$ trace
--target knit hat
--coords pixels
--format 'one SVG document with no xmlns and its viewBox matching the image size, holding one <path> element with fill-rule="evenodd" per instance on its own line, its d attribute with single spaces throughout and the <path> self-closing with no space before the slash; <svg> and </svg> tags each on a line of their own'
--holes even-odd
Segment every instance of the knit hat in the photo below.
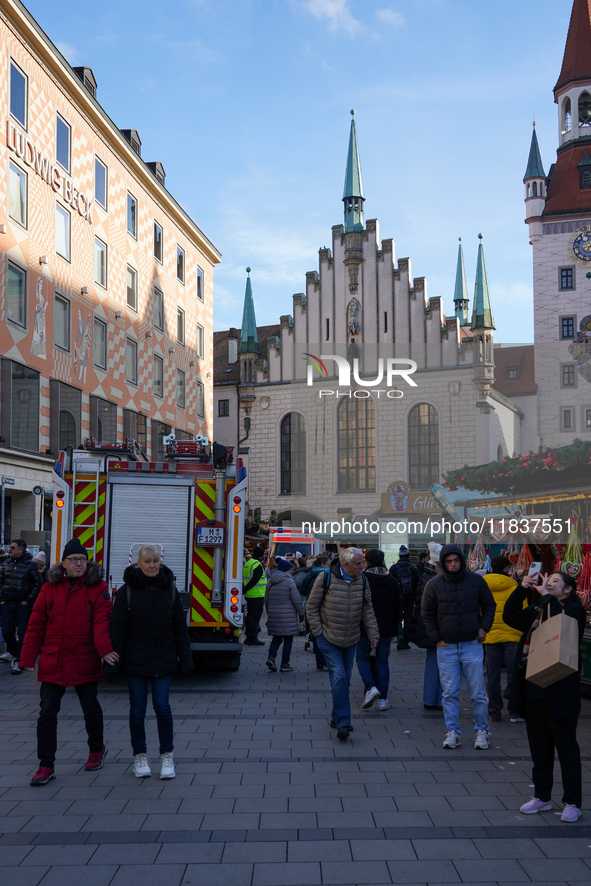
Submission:
<svg viewBox="0 0 591 886">
<path fill-rule="evenodd" d="M 88 552 L 82 545 L 78 539 L 72 539 L 65 545 L 62 556 L 62 560 L 63 560 L 72 555 L 84 555 L 88 560 Z"/>
<path fill-rule="evenodd" d="M 257 545 L 258 546 L 255 546 L 252 552 L 252 557 L 255 559 L 260 560 L 264 557 L 264 553 L 265 553 L 263 548 Z"/>
<path fill-rule="evenodd" d="M 407 546 L 403 545 L 401 545 L 399 549 L 399 556 L 401 557 L 405 557 L 409 556 L 409 550 Z"/>
<path fill-rule="evenodd" d="M 435 565 L 439 564 L 440 560 L 440 553 L 443 546 L 437 543 L 431 542 L 427 545 L 430 555 L 429 562 Z"/>
<path fill-rule="evenodd" d="M 41 551 L 40 551 L 33 557 L 33 561 L 44 564 L 45 566 L 46 562 L 46 557 L 45 552 Z"/>
<path fill-rule="evenodd" d="M 278 559 L 277 562 L 276 567 L 278 570 L 286 573 L 292 570 L 293 566 L 290 562 L 284 559 Z"/>
<path fill-rule="evenodd" d="M 299 559 L 303 556 L 301 552 L 300 551 L 296 551 L 295 554 L 295 559 Z"/>
</svg>

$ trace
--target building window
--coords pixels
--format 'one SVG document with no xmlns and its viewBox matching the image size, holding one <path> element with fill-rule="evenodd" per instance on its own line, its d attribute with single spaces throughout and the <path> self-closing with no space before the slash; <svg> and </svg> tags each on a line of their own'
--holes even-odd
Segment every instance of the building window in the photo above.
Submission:
<svg viewBox="0 0 591 886">
<path fill-rule="evenodd" d="M 305 419 L 299 413 L 293 412 L 285 416 L 281 423 L 280 432 L 281 464 L 281 475 L 280 480 L 281 494 L 305 494 L 306 480 L 306 426 Z"/>
<path fill-rule="evenodd" d="M 200 416 L 204 416 L 204 387 L 201 382 L 197 382 L 196 389 L 196 414 Z"/>
<path fill-rule="evenodd" d="M 153 360 L 153 395 L 159 398 L 163 398 L 163 361 L 161 357 L 154 355 Z"/>
<path fill-rule="evenodd" d="M 137 240 L 137 199 L 128 192 L 127 195 L 127 231 Z"/>
<path fill-rule="evenodd" d="M 56 204 L 55 245 L 56 253 L 70 261 L 71 227 L 71 214 L 59 204 Z"/>
<path fill-rule="evenodd" d="M 176 373 L 176 403 L 177 407 L 185 409 L 185 373 L 177 368 Z"/>
<path fill-rule="evenodd" d="M 89 399 L 90 403 L 90 434 L 99 442 L 112 443 L 116 443 L 118 439 L 117 422 L 117 406 L 101 398 L 97 397 L 91 395 Z"/>
<path fill-rule="evenodd" d="M 106 210 L 107 208 L 107 183 L 108 177 L 106 165 L 97 157 L 95 157 L 95 201 Z"/>
<path fill-rule="evenodd" d="M 16 448 L 35 452 L 39 452 L 40 391 L 39 393 L 40 373 L 19 364 L 12 362 L 11 416 L 10 445 Z"/>
<path fill-rule="evenodd" d="M 138 352 L 137 341 L 127 338 L 126 343 L 126 381 L 135 385 L 137 385 L 138 375 Z"/>
<path fill-rule="evenodd" d="M 93 362 L 95 366 L 106 369 L 107 361 L 107 324 L 95 317 L 93 327 Z"/>
<path fill-rule="evenodd" d="M 563 408 L 561 411 L 561 429 L 569 431 L 574 430 L 573 417 L 573 408 Z"/>
<path fill-rule="evenodd" d="M 127 264 L 127 306 L 131 308 L 135 311 L 137 311 L 137 271 Z"/>
<path fill-rule="evenodd" d="M 433 406 L 426 404 L 419 404 L 411 410 L 409 417 L 409 483 L 412 489 L 429 489 L 433 483 L 439 483 L 439 428 L 438 413 Z"/>
<path fill-rule="evenodd" d="M 560 290 L 569 290 L 575 288 L 574 283 L 574 267 L 560 267 L 559 270 L 560 279 L 559 280 L 559 286 Z"/>
<path fill-rule="evenodd" d="M 177 278 L 180 282 L 185 283 L 185 251 L 181 247 L 177 245 L 176 258 L 176 272 Z"/>
<path fill-rule="evenodd" d="M 95 282 L 99 284 L 102 288 L 107 288 L 107 246 L 99 238 L 95 238 Z"/>
<path fill-rule="evenodd" d="M 196 348 L 197 356 L 202 359 L 204 358 L 204 328 L 199 324 L 197 324 Z"/>
<path fill-rule="evenodd" d="M 123 435 L 130 440 L 135 440 L 143 452 L 147 454 L 147 421 L 146 416 L 131 410 L 123 409 Z"/>
<path fill-rule="evenodd" d="M 53 339 L 56 346 L 68 351 L 70 350 L 70 301 L 59 294 L 55 292 L 54 299 L 54 332 Z"/>
<path fill-rule="evenodd" d="M 155 287 L 153 293 L 153 307 L 154 315 L 153 322 L 155 327 L 160 330 L 163 330 L 164 326 L 164 314 L 163 295 L 162 291 Z"/>
<path fill-rule="evenodd" d="M 202 301 L 204 300 L 203 277 L 203 270 L 198 265 L 197 270 L 197 297 Z"/>
<path fill-rule="evenodd" d="M 506 381 L 515 381 L 519 380 L 520 376 L 520 367 L 506 367 Z"/>
<path fill-rule="evenodd" d="M 62 118 L 58 113 L 56 120 L 56 161 L 68 172 L 70 172 L 70 155 L 71 133 L 71 127 Z"/>
<path fill-rule="evenodd" d="M 567 317 L 560 317 L 560 329 L 561 339 L 570 339 L 574 338 L 574 331 L 575 319 L 572 315 Z"/>
<path fill-rule="evenodd" d="M 194 436 L 192 433 L 188 432 L 183 429 L 176 428 L 174 433 L 177 440 L 185 440 L 190 441 L 194 440 Z"/>
<path fill-rule="evenodd" d="M 384 312 L 384 327 L 383 329 L 384 333 L 388 333 L 388 312 Z"/>
<path fill-rule="evenodd" d="M 154 221 L 154 257 L 158 262 L 162 263 L 163 257 L 163 230 L 161 225 Z"/>
<path fill-rule="evenodd" d="M 59 444 L 60 450 L 64 450 L 69 446 L 76 447 L 77 443 L 77 431 L 75 418 L 69 410 L 61 409 L 59 415 Z"/>
<path fill-rule="evenodd" d="M 27 226 L 27 202 L 28 175 L 13 163 L 9 163 L 9 190 L 8 211 L 9 217 L 16 221 L 24 227 Z"/>
<path fill-rule="evenodd" d="M 330 337 L 330 319 L 326 317 L 326 341 L 329 341 Z"/>
<path fill-rule="evenodd" d="M 375 407 L 372 398 L 361 399 L 343 398 L 338 408 L 338 491 L 375 491 Z"/>
<path fill-rule="evenodd" d="M 80 443 L 81 435 L 82 409 L 82 393 L 79 389 L 50 378 L 50 446 L 55 451 L 63 450 L 70 446 L 76 447 Z"/>
<path fill-rule="evenodd" d="M 229 403 L 230 403 L 229 399 L 223 399 L 218 401 L 218 417 L 228 417 L 230 413 Z"/>
<path fill-rule="evenodd" d="M 501 445 L 499 444 L 497 448 L 497 461 L 500 462 L 503 460 L 503 450 Z"/>
<path fill-rule="evenodd" d="M 561 367 L 561 387 L 576 387 L 575 364 L 563 364 Z"/>
<path fill-rule="evenodd" d="M 152 431 L 152 439 L 151 443 L 152 447 L 152 452 L 151 456 L 153 461 L 163 461 L 165 456 L 163 438 L 171 433 L 173 427 L 153 419 L 151 423 Z"/>
<path fill-rule="evenodd" d="M 586 428 L 591 428 L 591 409 L 586 409 L 585 412 L 585 424 Z"/>
<path fill-rule="evenodd" d="M 8 267 L 7 306 L 7 316 L 8 320 L 21 326 L 26 328 L 26 273 L 18 267 L 9 262 Z"/>
<path fill-rule="evenodd" d="M 14 62 L 11 62 L 10 69 L 10 114 L 26 129 L 27 127 L 27 77 Z"/>
<path fill-rule="evenodd" d="M 185 313 L 183 309 L 177 306 L 177 340 L 180 344 L 185 345 Z"/>
</svg>

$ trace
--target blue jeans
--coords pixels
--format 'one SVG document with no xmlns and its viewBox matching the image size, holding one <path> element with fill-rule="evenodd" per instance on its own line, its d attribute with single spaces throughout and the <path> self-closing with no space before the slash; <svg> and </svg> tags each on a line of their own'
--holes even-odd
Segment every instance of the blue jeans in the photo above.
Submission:
<svg viewBox="0 0 591 886">
<path fill-rule="evenodd" d="M 151 683 L 153 708 L 156 714 L 160 746 L 159 750 L 160 754 L 173 752 L 173 723 L 172 714 L 169 702 L 169 694 L 171 683 L 171 676 L 153 678 L 128 675 L 128 684 L 130 703 L 129 722 L 133 754 L 145 754 L 147 750 L 145 728 L 145 720 L 148 690 L 148 684 Z"/>
<path fill-rule="evenodd" d="M 501 690 L 501 678 L 502 666 L 504 658 L 507 675 L 507 689 L 510 685 L 518 646 L 518 642 L 510 641 L 491 644 L 484 644 L 486 667 L 486 679 L 488 695 L 488 707 L 490 712 L 498 711 L 500 713 L 503 709 L 503 698 Z"/>
<path fill-rule="evenodd" d="M 315 654 L 316 662 L 317 667 L 324 667 L 326 663 L 325 662 L 324 657 L 320 651 L 318 644 L 317 638 L 310 634 L 312 638 L 312 642 L 313 648 Z"/>
<path fill-rule="evenodd" d="M 442 647 L 437 649 L 437 660 L 443 692 L 442 699 L 446 728 L 461 735 L 460 720 L 460 694 L 463 674 L 470 695 L 475 724 L 474 731 L 484 730 L 488 733 L 487 710 L 488 706 L 483 666 L 483 646 L 476 640 L 456 644 L 449 644 L 449 648 Z"/>
<path fill-rule="evenodd" d="M 439 668 L 437 658 L 437 650 L 429 648 L 426 651 L 426 655 L 424 675 L 423 704 L 430 706 L 441 706 L 443 690 L 440 679 Z"/>
<path fill-rule="evenodd" d="M 282 643 L 283 643 L 283 649 L 281 661 L 282 664 L 289 664 L 293 641 L 293 636 L 288 636 L 274 635 L 270 644 L 269 651 L 269 658 L 275 659 Z"/>
<path fill-rule="evenodd" d="M 4 601 L 1 605 L 2 631 L 7 650 L 18 662 L 21 652 L 24 638 L 31 612 L 32 606 L 29 602 L 27 605 L 20 603 L 6 603 Z"/>
<path fill-rule="evenodd" d="M 317 645 L 324 658 L 329 674 L 333 703 L 331 718 L 335 723 L 337 728 L 351 725 L 351 711 L 349 693 L 349 688 L 356 649 L 355 645 L 345 648 L 335 646 L 327 641 L 321 634 L 317 639 Z"/>
<path fill-rule="evenodd" d="M 389 683 L 389 657 L 392 638 L 379 639 L 376 651 L 377 685 L 382 699 L 387 699 Z M 365 693 L 376 685 L 370 665 L 370 657 L 371 647 L 369 638 L 362 637 L 357 645 L 356 658 L 357 668 L 364 683 Z"/>
</svg>

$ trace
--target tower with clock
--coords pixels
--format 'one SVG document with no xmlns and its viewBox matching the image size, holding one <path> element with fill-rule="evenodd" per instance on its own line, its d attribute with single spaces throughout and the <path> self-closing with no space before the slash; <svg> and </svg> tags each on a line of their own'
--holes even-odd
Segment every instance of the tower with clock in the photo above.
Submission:
<svg viewBox="0 0 591 886">
<path fill-rule="evenodd" d="M 545 175 L 534 125 L 526 173 L 524 177 L 526 216 L 533 253 L 534 285 L 534 333 L 539 404 L 539 432 L 542 444 L 549 446 L 565 445 L 576 438 L 591 439 L 591 255 L 591 0 L 574 0 L 561 70 L 554 89 L 554 97 L 558 110 L 558 145 L 556 161 Z"/>
</svg>

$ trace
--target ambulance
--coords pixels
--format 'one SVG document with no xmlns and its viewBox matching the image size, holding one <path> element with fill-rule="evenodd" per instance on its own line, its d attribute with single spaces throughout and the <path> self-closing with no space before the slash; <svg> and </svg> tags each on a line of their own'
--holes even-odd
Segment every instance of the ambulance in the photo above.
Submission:
<svg viewBox="0 0 591 886">
<path fill-rule="evenodd" d="M 241 635 L 244 621 L 243 574 L 244 526 L 247 478 L 241 458 L 234 465 L 232 450 L 197 436 L 195 440 L 178 440 L 172 435 L 164 438 L 165 456 L 163 462 L 148 462 L 135 441 L 126 439 L 123 444 L 105 444 L 86 437 L 81 448 L 61 451 L 53 469 L 52 562 L 59 562 L 65 542 L 77 537 L 93 559 L 102 565 L 112 594 L 122 585 L 125 568 L 136 559 L 140 545 L 152 542 L 161 546 L 163 563 L 174 572 L 178 592 L 185 605 L 194 664 L 238 670 L 242 650 Z"/>
<path fill-rule="evenodd" d="M 270 557 L 285 557 L 289 554 L 295 556 L 296 552 L 303 556 L 314 556 L 320 553 L 321 545 L 315 538 L 314 533 L 305 533 L 298 529 L 290 527 L 269 527 L 269 547 L 268 552 Z"/>
</svg>

